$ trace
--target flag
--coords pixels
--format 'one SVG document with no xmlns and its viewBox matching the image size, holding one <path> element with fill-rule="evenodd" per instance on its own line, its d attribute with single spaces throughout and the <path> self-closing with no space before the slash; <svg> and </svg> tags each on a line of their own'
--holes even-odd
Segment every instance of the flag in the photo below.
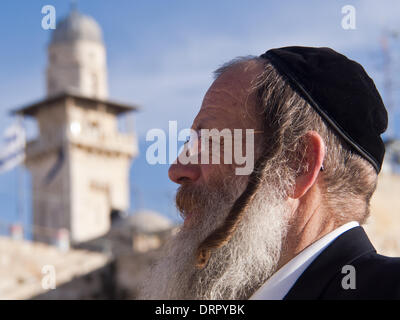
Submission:
<svg viewBox="0 0 400 320">
<path fill-rule="evenodd" d="M 51 169 L 49 171 L 45 178 L 45 184 L 49 184 L 55 177 L 58 173 L 62 167 L 64 162 L 64 151 L 62 147 L 59 148 L 57 159 L 55 163 Z"/>
<path fill-rule="evenodd" d="M 18 124 L 14 124 L 5 130 L 4 136 L 3 143 L 0 148 L 0 173 L 10 170 L 24 161 L 25 157 L 25 151 L 24 153 L 25 145 L 25 132 L 22 126 Z"/>
</svg>

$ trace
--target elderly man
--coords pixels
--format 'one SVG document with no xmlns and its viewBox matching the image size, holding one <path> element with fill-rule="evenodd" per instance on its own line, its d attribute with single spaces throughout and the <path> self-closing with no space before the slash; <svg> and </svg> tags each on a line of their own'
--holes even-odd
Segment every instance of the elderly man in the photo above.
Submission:
<svg viewBox="0 0 400 320">
<path fill-rule="evenodd" d="M 369 202 L 375 189 L 384 154 L 384 145 L 380 136 L 387 127 L 387 112 L 373 82 L 359 64 L 328 48 L 286 47 L 268 51 L 259 57 L 238 58 L 226 64 L 215 72 L 216 78 L 206 94 L 192 127 L 199 135 L 193 135 L 186 151 L 196 158 L 205 150 L 200 148 L 202 129 L 254 129 L 254 168 L 250 175 L 236 175 L 237 163 L 177 162 L 170 167 L 169 178 L 180 185 L 176 197 L 176 204 L 185 220 L 179 232 L 166 244 L 165 255 L 151 270 L 151 276 L 144 285 L 143 298 L 168 299 L 339 299 L 400 298 L 400 259 L 378 255 L 361 226 L 369 216 Z"/>
</svg>

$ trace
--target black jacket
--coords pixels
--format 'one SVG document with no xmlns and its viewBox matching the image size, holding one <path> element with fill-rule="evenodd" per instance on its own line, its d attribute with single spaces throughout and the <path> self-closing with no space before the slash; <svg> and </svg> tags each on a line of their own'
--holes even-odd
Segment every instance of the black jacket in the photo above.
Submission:
<svg viewBox="0 0 400 320">
<path fill-rule="evenodd" d="M 362 227 L 355 227 L 345 232 L 333 241 L 309 266 L 299 278 L 284 298 L 285 300 L 302 299 L 400 299 L 400 258 L 391 258 L 377 254 L 374 248 Z M 347 265 L 351 267 L 342 268 Z"/>
</svg>

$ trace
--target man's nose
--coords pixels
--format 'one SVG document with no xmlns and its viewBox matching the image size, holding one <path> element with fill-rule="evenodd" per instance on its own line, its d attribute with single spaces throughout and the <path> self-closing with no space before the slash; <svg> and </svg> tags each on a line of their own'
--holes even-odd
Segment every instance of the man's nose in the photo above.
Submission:
<svg viewBox="0 0 400 320">
<path fill-rule="evenodd" d="M 172 164 L 169 169 L 168 174 L 170 179 L 174 182 L 178 184 L 181 184 L 187 182 L 195 182 L 200 176 L 200 169 L 199 165 L 193 164 L 181 164 L 178 159 L 177 163 Z"/>
</svg>

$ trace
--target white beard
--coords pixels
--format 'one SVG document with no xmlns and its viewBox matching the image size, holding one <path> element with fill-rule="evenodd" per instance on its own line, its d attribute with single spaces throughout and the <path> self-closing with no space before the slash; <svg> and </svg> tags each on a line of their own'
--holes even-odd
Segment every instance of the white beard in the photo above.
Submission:
<svg viewBox="0 0 400 320">
<path fill-rule="evenodd" d="M 195 253 L 200 243 L 224 221 L 235 199 L 241 194 L 244 189 L 243 183 L 236 188 L 230 183 L 229 188 L 229 196 L 223 195 L 219 192 L 208 193 L 204 212 L 200 214 L 194 226 L 190 228 L 181 227 L 179 231 L 164 247 L 165 254 L 158 263 L 152 266 L 149 271 L 149 276 L 143 284 L 139 299 L 247 299 L 276 271 L 281 254 L 282 245 L 287 234 L 290 211 L 287 205 L 268 183 L 263 183 L 244 215 L 237 229 L 229 242 L 224 246 L 212 252 L 210 260 L 204 269 L 200 270 L 195 267 Z"/>
</svg>

